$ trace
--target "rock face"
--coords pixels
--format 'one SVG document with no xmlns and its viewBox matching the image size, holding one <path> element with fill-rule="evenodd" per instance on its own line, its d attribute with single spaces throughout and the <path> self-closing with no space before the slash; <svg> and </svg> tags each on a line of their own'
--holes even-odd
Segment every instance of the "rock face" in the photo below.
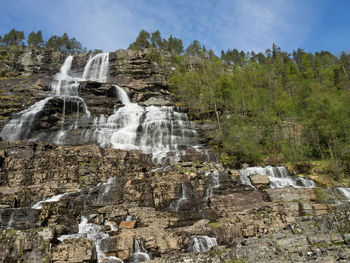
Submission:
<svg viewBox="0 0 350 263">
<path fill-rule="evenodd" d="M 177 262 L 191 258 L 195 262 L 217 262 L 242 258 L 249 262 L 283 261 L 285 257 L 291 261 L 318 259 L 339 259 L 339 252 L 343 250 L 342 258 L 348 259 L 347 239 L 338 233 L 339 226 L 348 224 L 342 207 L 332 208 L 337 214 L 329 215 L 329 206 L 317 203 L 313 189 L 267 189 L 260 192 L 238 183 L 238 172 L 227 169 L 216 163 L 203 163 L 181 162 L 165 169 L 155 169 L 149 156 L 136 151 L 125 151 L 113 149 L 102 149 L 93 145 L 71 146 L 58 146 L 44 143 L 22 142 L 9 143 L 1 141 L 1 225 L 2 229 L 0 258 L 10 263 L 25 254 L 27 262 L 35 262 L 39 257 L 51 262 L 97 262 L 97 258 L 117 261 L 116 257 L 127 261 L 142 253 L 153 258 L 157 262 Z M 219 246 L 209 253 L 192 254 L 193 240 L 196 236 L 216 237 Z M 82 227 L 81 214 L 87 217 L 87 223 Z M 331 250 L 324 248 L 335 244 L 340 248 Z M 32 204 L 44 199 L 40 206 Z M 136 253 L 135 241 L 141 251 Z M 62 235 L 71 235 L 64 239 Z M 336 215 L 338 223 L 333 220 Z M 322 247 L 321 254 L 317 251 Z"/>
<path fill-rule="evenodd" d="M 68 239 L 56 246 L 52 253 L 52 257 L 51 262 L 83 262 L 92 263 L 97 262 L 97 258 L 96 251 L 93 241 L 88 239 Z"/>
<path fill-rule="evenodd" d="M 264 175 L 250 175 L 250 179 L 252 184 L 259 187 L 263 186 L 262 187 L 266 186 L 271 183 L 270 182 L 269 177 Z"/>
<path fill-rule="evenodd" d="M 314 188 L 268 188 L 270 177 L 259 175 L 250 175 L 251 186 L 241 184 L 239 172 L 225 167 L 219 162 L 208 162 L 217 156 L 209 151 L 199 153 L 194 149 L 187 150 L 176 163 L 166 166 L 155 165 L 150 154 L 144 154 L 139 151 L 101 148 L 96 145 L 78 143 L 79 131 L 70 135 L 72 145 L 59 146 L 51 143 L 27 141 L 0 141 L 0 262 L 7 262 L 128 262 L 137 262 L 150 259 L 157 262 L 350 262 L 349 209 L 347 205 L 339 203 L 327 205 L 319 202 Z M 115 83 L 124 88 L 133 102 L 145 105 L 171 105 L 172 97 L 168 89 L 165 77 L 161 75 L 158 66 L 147 58 L 146 52 L 119 50 L 109 54 L 109 76 L 107 82 L 81 81 L 76 87 L 92 116 L 109 115 L 117 109 L 125 106 L 111 83 Z M 44 73 L 54 70 L 53 54 L 47 55 L 28 50 L 23 53 L 18 61 L 20 78 L 0 79 L 1 105 L 0 119 L 2 125 L 16 112 L 45 97 L 51 92 L 49 77 Z M 84 106 L 76 97 L 68 98 L 52 96 L 38 116 L 36 126 L 32 128 L 35 135 L 41 134 L 41 141 L 49 141 L 50 131 L 60 130 L 63 118 L 68 126 L 73 124 L 75 119 L 84 112 Z M 72 64 L 72 74 L 80 75 L 89 57 L 86 53 L 74 57 Z M 216 129 L 212 123 L 205 123 L 202 130 Z M 80 122 L 81 130 L 92 123 Z"/>
</svg>

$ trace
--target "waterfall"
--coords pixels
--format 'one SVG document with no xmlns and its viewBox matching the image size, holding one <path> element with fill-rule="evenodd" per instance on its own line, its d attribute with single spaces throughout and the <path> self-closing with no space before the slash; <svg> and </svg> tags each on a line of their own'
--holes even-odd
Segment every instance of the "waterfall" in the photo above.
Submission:
<svg viewBox="0 0 350 263">
<path fill-rule="evenodd" d="M 44 203 L 53 202 L 57 202 L 63 198 L 64 197 L 76 192 L 72 192 L 70 193 L 65 193 L 46 198 L 45 199 L 34 204 L 31 208 L 34 209 L 41 209 L 43 204 Z"/>
<path fill-rule="evenodd" d="M 95 57 L 90 58 L 85 67 L 83 72 L 82 79 L 102 82 L 106 82 L 108 76 L 109 60 L 109 53 L 100 53 L 94 56 Z"/>
<path fill-rule="evenodd" d="M 209 187 L 206 190 L 205 200 L 208 200 L 213 194 L 214 189 L 219 188 L 221 186 L 220 183 L 219 172 L 217 171 L 213 171 L 215 172 L 208 172 L 204 175 L 207 177 L 211 177 L 209 178 L 211 179 Z"/>
<path fill-rule="evenodd" d="M 52 94 L 55 96 L 67 96 L 78 95 L 78 91 L 77 89 L 79 84 L 78 81 L 81 80 L 70 76 L 71 67 L 73 59 L 73 56 L 68 56 L 65 60 L 65 61 L 61 67 L 59 73 L 55 74 L 53 82 L 52 81 L 51 86 Z"/>
<path fill-rule="evenodd" d="M 179 161 L 182 154 L 191 147 L 199 145 L 199 139 L 193 124 L 188 118 L 186 114 L 171 106 L 164 106 L 160 107 L 152 106 L 145 107 L 131 101 L 126 91 L 115 85 L 118 97 L 124 106 L 114 111 L 113 115 L 107 116 L 103 115 L 92 117 L 84 100 L 78 94 L 79 82 L 88 80 L 104 82 L 108 79 L 109 53 L 101 53 L 89 58 L 81 77 L 72 76 L 72 68 L 73 56 L 68 56 L 51 83 L 51 95 L 23 111 L 16 114 L 5 126 L 0 135 L 4 140 L 13 141 L 21 139 L 26 139 L 36 141 L 44 140 L 58 144 L 67 144 L 73 138 L 69 135 L 74 134 L 74 143 L 93 143 L 105 147 L 128 150 L 140 150 L 144 153 L 151 154 L 154 162 L 166 165 Z M 55 98 L 62 99 L 62 112 L 59 130 L 43 131 L 36 129 L 39 119 L 43 117 L 45 108 L 48 102 Z M 76 105 L 76 117 L 65 114 L 69 105 Z M 80 106 L 84 114 L 80 117 Z"/>
<path fill-rule="evenodd" d="M 130 262 L 135 263 L 150 260 L 150 257 L 145 250 L 142 244 L 141 242 L 141 244 L 142 252 L 140 248 L 139 242 L 135 239 L 134 244 L 134 253 L 131 258 L 130 261 Z"/>
<path fill-rule="evenodd" d="M 270 166 L 265 167 L 250 167 L 243 169 L 239 170 L 240 178 L 242 184 L 248 185 L 252 186 L 249 177 L 251 175 L 264 175 L 269 177 L 270 183 L 270 188 L 281 188 L 290 186 L 297 188 L 315 188 L 315 183 L 311 180 L 307 179 L 303 177 L 291 177 L 287 169 L 283 166 L 274 167 Z"/>
<path fill-rule="evenodd" d="M 210 248 L 218 245 L 217 242 L 216 238 L 209 237 L 204 235 L 200 235 L 202 236 L 192 236 L 191 238 L 193 241 L 193 245 L 191 251 L 196 253 L 200 252 L 204 252 L 210 250 Z"/>
<path fill-rule="evenodd" d="M 111 187 L 115 185 L 116 179 L 115 181 L 115 177 L 110 177 L 112 178 L 109 178 L 107 182 L 102 184 L 103 188 L 104 188 L 102 194 L 100 195 L 98 195 L 97 202 L 99 204 L 103 204 L 104 202 L 104 200 L 108 194 L 111 189 Z"/>
<path fill-rule="evenodd" d="M 173 201 L 170 205 L 170 210 L 174 212 L 178 212 L 178 211 L 182 204 L 186 202 L 187 201 L 186 186 L 183 182 L 181 185 L 182 195 L 179 199 Z"/>
<path fill-rule="evenodd" d="M 138 149 L 145 153 L 151 153 L 153 157 L 153 161 L 157 163 L 162 163 L 166 158 L 171 162 L 176 162 L 179 158 L 179 154 L 190 146 L 198 144 L 197 132 L 194 130 L 193 125 L 188 119 L 186 114 L 178 112 L 173 107 L 167 106 L 157 107 L 155 106 L 143 107 L 135 103 L 131 103 L 127 94 L 122 88 L 115 86 L 117 90 L 118 96 L 124 105 L 107 118 L 101 116 L 94 119 L 92 128 L 85 132 L 84 141 L 96 143 L 102 147 L 110 147 L 119 149 L 132 150 Z"/>
<path fill-rule="evenodd" d="M 117 89 L 118 97 L 120 100 L 124 105 L 128 105 L 130 104 L 130 100 L 127 93 L 121 88 L 119 86 L 115 85 L 113 86 Z"/>
<path fill-rule="evenodd" d="M 22 139 L 30 139 L 37 120 L 48 102 L 55 97 L 61 97 L 65 104 L 66 99 L 77 100 L 82 103 L 86 114 L 90 114 L 83 99 L 78 96 L 78 90 L 79 82 L 83 79 L 70 76 L 73 56 L 68 56 L 61 67 L 59 73 L 55 74 L 54 79 L 51 84 L 51 95 L 44 99 L 37 102 L 27 109 L 15 114 L 13 119 L 11 119 L 9 123 L 7 123 L 1 132 L 0 135 L 4 140 L 10 141 L 14 141 Z M 57 142 L 58 140 L 63 137 L 63 129 L 55 136 Z M 65 115 L 65 109 L 63 109 L 62 114 Z M 63 121 L 62 126 L 62 129 L 64 124 Z"/>
<path fill-rule="evenodd" d="M 15 114 L 14 118 L 9 121 L 5 126 L 1 132 L 0 135 L 4 140 L 10 141 L 14 141 L 24 139 L 28 139 L 36 124 L 36 120 L 39 115 L 42 111 L 46 104 L 52 97 L 48 97 L 38 102 L 31 106 L 27 109 Z"/>
<path fill-rule="evenodd" d="M 14 214 L 15 210 L 12 210 L 10 218 L 7 225 L 7 229 L 13 229 L 14 225 Z"/>
<path fill-rule="evenodd" d="M 119 258 L 115 257 L 107 257 L 103 251 L 102 246 L 101 248 L 102 242 L 102 240 L 109 238 L 109 235 L 106 233 L 104 233 L 99 225 L 88 223 L 88 217 L 84 216 L 83 215 L 77 229 L 79 229 L 78 234 L 64 235 L 61 236 L 57 239 L 61 242 L 66 239 L 77 238 L 82 238 L 86 237 L 94 241 L 98 259 L 98 262 L 104 262 L 105 259 L 112 259 L 117 261 L 118 262 L 122 262 Z"/>
<path fill-rule="evenodd" d="M 350 202 L 350 188 L 338 187 L 340 188 L 336 188 L 336 189 L 344 199 L 345 201 Z"/>
</svg>

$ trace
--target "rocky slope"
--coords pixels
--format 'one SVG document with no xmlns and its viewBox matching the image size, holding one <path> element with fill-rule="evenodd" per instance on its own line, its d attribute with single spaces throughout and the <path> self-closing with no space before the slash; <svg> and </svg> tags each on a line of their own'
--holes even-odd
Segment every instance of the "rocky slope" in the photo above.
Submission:
<svg viewBox="0 0 350 263">
<path fill-rule="evenodd" d="M 269 176 L 250 175 L 252 186 L 244 185 L 238 171 L 227 168 L 215 160 L 215 155 L 188 150 L 178 163 L 163 167 L 152 162 L 152 156 L 136 150 L 130 151 L 106 148 L 88 144 L 81 144 L 73 135 L 69 145 L 60 146 L 52 143 L 25 141 L 0 141 L 0 262 L 7 262 L 128 262 L 137 262 L 148 259 L 156 262 L 350 262 L 350 217 L 348 205 L 344 203 L 324 204 L 320 202 L 318 190 L 314 188 L 285 188 L 271 189 Z M 155 63 L 148 60 L 146 54 L 141 52 L 120 50 L 109 54 L 109 74 L 107 82 L 81 81 L 78 88 L 92 115 L 109 114 L 123 106 L 111 83 L 117 84 L 127 91 L 132 101 L 144 105 L 171 105 L 172 97 L 166 82 Z M 2 128 L 10 116 L 49 95 L 52 74 L 59 69 L 32 51 L 25 51 L 17 67 L 19 76 L 0 80 Z M 61 127 L 63 100 L 58 97 L 47 103 L 33 132 L 53 131 Z M 85 53 L 73 58 L 72 73 L 80 75 L 89 58 Z M 74 119 L 77 111 L 77 104 L 65 104 L 65 120 Z"/>
</svg>

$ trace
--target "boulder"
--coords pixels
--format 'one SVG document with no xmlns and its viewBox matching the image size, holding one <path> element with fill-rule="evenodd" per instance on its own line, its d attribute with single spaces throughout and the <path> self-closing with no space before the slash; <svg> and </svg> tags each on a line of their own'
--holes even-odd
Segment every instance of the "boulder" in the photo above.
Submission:
<svg viewBox="0 0 350 263">
<path fill-rule="evenodd" d="M 97 262 L 97 255 L 95 247 L 93 240 L 89 239 L 67 239 L 53 248 L 52 257 L 52 262 L 60 263 L 60 262 L 89 263 L 93 263 Z"/>
<path fill-rule="evenodd" d="M 171 102 L 160 97 L 152 97 L 148 99 L 144 102 L 142 104 L 146 106 L 152 106 L 150 105 L 159 106 L 167 106 L 171 105 Z"/>
<path fill-rule="evenodd" d="M 120 228 L 131 229 L 135 228 L 136 222 L 136 220 L 133 220 L 129 221 L 121 221 L 119 225 Z"/>
<path fill-rule="evenodd" d="M 268 185 L 270 182 L 269 177 L 264 175 L 260 175 L 256 174 L 257 175 L 250 175 L 250 179 L 252 184 L 255 185 Z"/>
</svg>

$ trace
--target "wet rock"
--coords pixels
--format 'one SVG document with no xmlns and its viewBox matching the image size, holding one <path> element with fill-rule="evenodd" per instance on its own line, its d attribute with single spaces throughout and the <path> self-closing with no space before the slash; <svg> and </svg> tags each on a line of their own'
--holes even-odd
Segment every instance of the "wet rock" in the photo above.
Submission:
<svg viewBox="0 0 350 263">
<path fill-rule="evenodd" d="M 0 262 L 18 262 L 20 261 L 33 263 L 36 262 L 50 262 L 50 239 L 46 239 L 47 235 L 43 235 L 43 231 L 46 232 L 46 230 L 36 229 L 26 230 L 28 231 L 18 230 L 6 230 L 0 231 Z"/>
<path fill-rule="evenodd" d="M 93 240 L 87 239 L 67 239 L 53 248 L 52 257 L 52 262 L 72 262 L 76 263 L 83 262 L 96 263 L 97 261 L 96 251 L 95 246 Z"/>
<path fill-rule="evenodd" d="M 268 176 L 260 175 L 250 175 L 250 179 L 252 184 L 256 186 L 262 187 L 267 186 L 270 182 L 269 178 Z"/>
<path fill-rule="evenodd" d="M 345 233 L 343 236 L 344 242 L 346 244 L 349 246 L 350 246 L 350 234 L 349 233 Z"/>
</svg>

